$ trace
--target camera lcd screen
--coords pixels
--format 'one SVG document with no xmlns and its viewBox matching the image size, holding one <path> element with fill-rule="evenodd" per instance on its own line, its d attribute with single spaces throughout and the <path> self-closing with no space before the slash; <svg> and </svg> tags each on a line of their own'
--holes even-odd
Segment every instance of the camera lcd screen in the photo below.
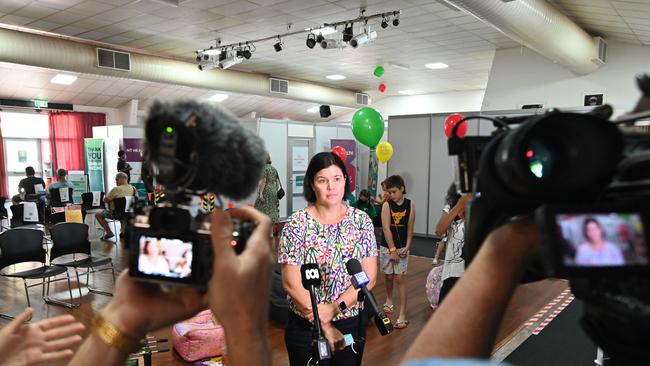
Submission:
<svg viewBox="0 0 650 366">
<path fill-rule="evenodd" d="M 162 238 L 142 235 L 139 240 L 139 254 L 137 266 L 137 270 L 144 274 L 164 277 L 169 278 L 189 278 L 192 274 L 192 250 L 193 246 L 192 242 L 186 242 L 179 239 Z"/>
<path fill-rule="evenodd" d="M 615 267 L 648 266 L 648 248 L 641 214 L 635 213 L 609 212 L 611 213 L 579 214 L 555 214 L 555 222 L 561 235 L 562 259 L 563 266 L 576 268 L 595 267 Z"/>
</svg>

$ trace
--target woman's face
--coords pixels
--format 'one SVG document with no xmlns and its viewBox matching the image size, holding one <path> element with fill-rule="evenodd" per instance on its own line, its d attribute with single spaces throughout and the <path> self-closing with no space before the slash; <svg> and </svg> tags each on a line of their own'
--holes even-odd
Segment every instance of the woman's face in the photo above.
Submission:
<svg viewBox="0 0 650 366">
<path fill-rule="evenodd" d="M 161 252 L 160 244 L 157 240 L 154 240 L 150 241 L 147 248 L 148 252 L 148 255 L 155 256 L 159 255 Z"/>
<path fill-rule="evenodd" d="M 602 240 L 602 232 L 599 225 L 594 222 L 590 222 L 586 224 L 586 228 L 587 240 L 592 243 L 598 242 Z"/>
<path fill-rule="evenodd" d="M 317 172 L 312 183 L 316 198 L 316 202 L 320 204 L 332 204 L 339 203 L 342 201 L 345 191 L 345 185 L 346 183 L 344 174 L 339 167 L 335 165 L 332 165 Z"/>
</svg>

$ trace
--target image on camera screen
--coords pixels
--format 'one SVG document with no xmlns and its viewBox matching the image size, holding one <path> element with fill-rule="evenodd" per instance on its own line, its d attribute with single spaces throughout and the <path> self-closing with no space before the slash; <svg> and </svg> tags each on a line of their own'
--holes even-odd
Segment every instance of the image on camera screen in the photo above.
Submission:
<svg viewBox="0 0 650 366">
<path fill-rule="evenodd" d="M 145 274 L 152 275 L 161 276 L 169 278 L 186 278 L 191 276 L 192 272 L 192 243 L 183 241 L 179 239 L 175 239 L 141 236 L 139 242 L 139 246 L 138 271 Z"/>
<path fill-rule="evenodd" d="M 641 217 L 638 213 L 619 213 L 577 214 L 556 214 L 555 220 L 561 235 L 562 258 L 564 266 L 573 267 L 610 267 L 643 266 L 648 264 L 647 239 L 644 234 L 644 229 Z"/>
</svg>

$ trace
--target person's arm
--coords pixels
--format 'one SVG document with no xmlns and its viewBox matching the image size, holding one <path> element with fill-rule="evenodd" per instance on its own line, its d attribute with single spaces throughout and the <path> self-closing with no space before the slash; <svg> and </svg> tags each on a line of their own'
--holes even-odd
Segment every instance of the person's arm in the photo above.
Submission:
<svg viewBox="0 0 650 366">
<path fill-rule="evenodd" d="M 266 184 L 266 178 L 262 178 L 260 181 L 258 191 L 258 197 L 263 203 L 264 199 L 263 194 Z"/>
<path fill-rule="evenodd" d="M 305 317 L 310 318 L 312 313 L 311 302 L 309 293 L 302 285 L 300 266 L 289 264 L 282 264 L 282 281 L 284 290 L 291 298 L 298 309 Z"/>
<path fill-rule="evenodd" d="M 81 343 L 82 338 L 79 334 L 84 328 L 83 324 L 77 322 L 73 316 L 65 315 L 48 318 L 32 323 L 26 323 L 32 316 L 32 309 L 28 308 L 0 330 L 0 352 L 3 356 L 2 365 L 21 366 L 27 366 L 51 363 L 72 357 L 74 348 Z"/>
<path fill-rule="evenodd" d="M 399 261 L 399 257 L 392 235 L 390 228 L 391 218 L 389 203 L 388 202 L 384 202 L 382 209 L 381 217 L 382 221 L 382 228 L 385 240 L 387 244 L 391 257 L 391 261 L 395 262 Z"/>
<path fill-rule="evenodd" d="M 374 203 L 370 202 L 369 203 L 369 215 L 371 219 L 377 217 L 377 212 Z"/>
<path fill-rule="evenodd" d="M 456 204 L 452 207 L 448 213 L 444 211 L 436 225 L 435 234 L 439 236 L 443 236 L 452 223 L 456 218 L 467 202 L 471 198 L 471 194 L 466 194 L 460 198 Z"/>
<path fill-rule="evenodd" d="M 414 228 L 414 223 L 416 214 L 416 210 L 415 205 L 412 200 L 411 203 L 411 212 L 409 218 L 409 220 L 407 226 L 407 236 L 406 245 L 403 251 L 403 255 L 404 257 L 408 255 L 408 251 L 409 251 L 412 245 L 413 236 Z"/>
<path fill-rule="evenodd" d="M 511 296 L 531 256 L 538 251 L 538 231 L 532 219 L 526 219 L 504 225 L 491 233 L 484 242 L 476 257 L 467 270 L 432 316 L 411 346 L 402 361 L 438 357 L 455 357 L 488 358 L 492 350 L 500 323 Z"/>
</svg>

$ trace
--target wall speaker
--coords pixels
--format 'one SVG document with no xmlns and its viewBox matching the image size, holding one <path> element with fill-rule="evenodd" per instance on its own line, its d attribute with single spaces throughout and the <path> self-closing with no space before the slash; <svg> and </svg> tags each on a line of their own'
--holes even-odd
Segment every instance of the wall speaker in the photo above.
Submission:
<svg viewBox="0 0 650 366">
<path fill-rule="evenodd" d="M 329 105 L 321 105 L 320 108 L 320 117 L 322 118 L 326 118 L 330 116 L 331 114 L 331 110 Z"/>
</svg>

